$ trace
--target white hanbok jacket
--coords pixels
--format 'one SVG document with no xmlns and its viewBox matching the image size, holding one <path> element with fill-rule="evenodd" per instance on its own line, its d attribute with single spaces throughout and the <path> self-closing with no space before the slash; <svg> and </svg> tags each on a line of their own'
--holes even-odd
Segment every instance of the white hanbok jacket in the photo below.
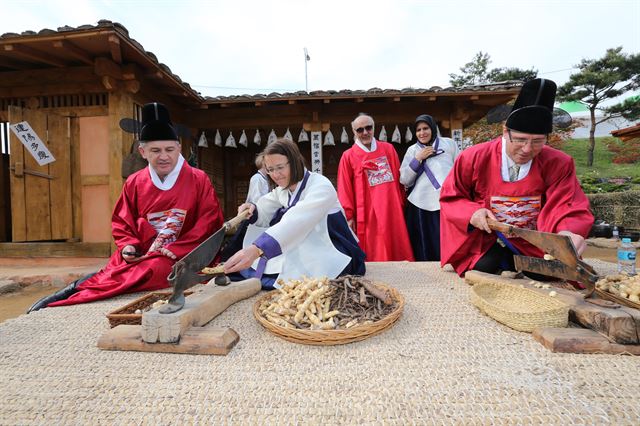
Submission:
<svg viewBox="0 0 640 426">
<path fill-rule="evenodd" d="M 269 227 L 269 223 L 278 209 L 289 206 L 290 200 L 294 200 L 301 187 L 301 182 L 294 192 L 278 187 L 259 199 L 256 205 L 257 221 L 249 226 L 243 244 L 245 248 L 259 240 L 258 246 L 264 251 L 268 259 L 264 273 L 269 274 L 279 274 L 278 279 L 288 280 L 300 278 L 304 275 L 308 277 L 323 277 L 334 278 L 339 275 L 352 259 L 336 249 L 329 236 L 327 224 L 327 216 L 332 213 L 339 212 L 344 215 L 333 186 L 327 178 L 319 174 L 310 172 L 307 184 L 300 194 L 299 201 L 285 213 L 279 223 Z M 258 266 L 259 258 L 251 265 L 255 270 Z"/>
</svg>

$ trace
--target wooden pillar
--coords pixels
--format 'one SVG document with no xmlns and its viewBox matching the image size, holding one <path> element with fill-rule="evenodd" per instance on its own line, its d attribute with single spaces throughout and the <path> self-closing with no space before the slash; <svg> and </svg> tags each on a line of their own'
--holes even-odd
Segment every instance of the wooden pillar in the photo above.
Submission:
<svg viewBox="0 0 640 426">
<path fill-rule="evenodd" d="M 124 180 L 122 179 L 121 170 L 123 157 L 129 153 L 132 136 L 123 131 L 119 125 L 119 121 L 123 118 L 132 118 L 133 110 L 133 99 L 131 94 L 123 91 L 109 92 L 108 111 L 109 117 L 109 207 L 113 209 L 121 193 Z"/>
</svg>

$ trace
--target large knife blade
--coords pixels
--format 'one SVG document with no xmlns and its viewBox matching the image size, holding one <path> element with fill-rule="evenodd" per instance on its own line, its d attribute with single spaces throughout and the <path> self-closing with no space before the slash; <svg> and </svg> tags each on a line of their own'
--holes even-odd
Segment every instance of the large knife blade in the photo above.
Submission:
<svg viewBox="0 0 640 426">
<path fill-rule="evenodd" d="M 249 210 L 244 210 L 235 217 L 227 222 L 225 222 L 221 228 L 173 265 L 171 272 L 167 278 L 173 289 L 173 293 L 167 304 L 160 308 L 160 313 L 170 313 L 178 311 L 183 307 L 185 302 L 184 291 L 189 288 L 205 280 L 213 278 L 215 275 L 202 275 L 198 273 L 213 261 L 221 246 L 224 240 L 225 234 L 228 229 L 236 227 L 250 215 Z"/>
<path fill-rule="evenodd" d="M 490 229 L 501 232 L 507 237 L 518 237 L 523 239 L 559 260 L 566 265 L 572 268 L 577 268 L 579 257 L 571 240 L 568 236 L 557 234 L 520 228 L 490 219 L 487 219 Z"/>
</svg>

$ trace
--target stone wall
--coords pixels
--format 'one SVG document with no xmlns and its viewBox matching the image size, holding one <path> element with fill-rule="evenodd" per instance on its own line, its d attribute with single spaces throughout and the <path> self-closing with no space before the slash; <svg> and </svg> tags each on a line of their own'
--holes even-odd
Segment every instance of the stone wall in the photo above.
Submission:
<svg viewBox="0 0 640 426">
<path fill-rule="evenodd" d="M 603 220 L 610 224 L 621 225 L 628 229 L 640 229 L 640 191 L 626 191 L 622 192 L 599 194 L 588 194 L 593 214 L 597 220 Z"/>
</svg>

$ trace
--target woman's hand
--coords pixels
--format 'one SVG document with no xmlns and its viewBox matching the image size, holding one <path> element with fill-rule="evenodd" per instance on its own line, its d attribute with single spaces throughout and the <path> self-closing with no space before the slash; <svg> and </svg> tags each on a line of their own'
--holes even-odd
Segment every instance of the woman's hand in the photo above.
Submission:
<svg viewBox="0 0 640 426">
<path fill-rule="evenodd" d="M 253 203 L 244 203 L 238 207 L 238 214 L 239 214 L 246 210 L 249 210 L 249 214 L 247 217 L 247 219 L 252 217 L 256 207 Z"/>
<path fill-rule="evenodd" d="M 240 271 L 248 268 L 252 265 L 255 260 L 259 258 L 261 254 L 261 250 L 254 245 L 248 247 L 237 252 L 230 258 L 224 263 L 224 273 L 227 274 Z"/>
<path fill-rule="evenodd" d="M 564 235 L 568 236 L 571 240 L 575 248 L 577 253 L 580 257 L 586 248 L 586 243 L 584 238 L 580 235 L 573 233 L 569 231 L 559 231 L 558 234 L 560 235 Z"/>
<path fill-rule="evenodd" d="M 423 161 L 429 157 L 434 153 L 434 150 L 432 146 L 427 146 L 425 147 L 420 149 L 416 151 L 415 157 L 418 161 L 422 162 Z"/>
</svg>

